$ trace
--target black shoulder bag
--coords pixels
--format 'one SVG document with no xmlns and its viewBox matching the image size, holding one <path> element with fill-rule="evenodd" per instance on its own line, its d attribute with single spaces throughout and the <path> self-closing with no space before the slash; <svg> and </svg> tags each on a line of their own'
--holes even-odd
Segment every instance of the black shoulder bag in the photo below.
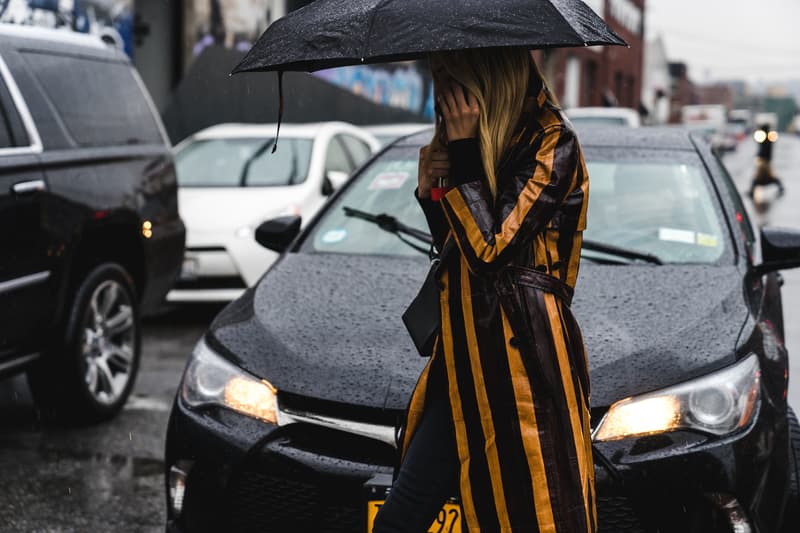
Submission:
<svg viewBox="0 0 800 533">
<path fill-rule="evenodd" d="M 438 277 L 441 261 L 438 257 L 432 259 L 431 266 L 424 282 L 417 295 L 403 314 L 402 319 L 420 355 L 424 357 L 432 356 L 435 342 L 441 328 L 440 291 Z"/>
</svg>

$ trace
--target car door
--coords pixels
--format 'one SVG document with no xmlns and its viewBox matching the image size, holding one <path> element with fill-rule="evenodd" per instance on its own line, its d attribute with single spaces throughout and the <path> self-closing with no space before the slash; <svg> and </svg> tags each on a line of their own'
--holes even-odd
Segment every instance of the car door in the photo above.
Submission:
<svg viewBox="0 0 800 533">
<path fill-rule="evenodd" d="M 0 372 L 11 366 L 15 360 L 36 350 L 36 334 L 53 310 L 54 300 L 48 281 L 50 277 L 47 240 L 44 235 L 47 218 L 45 211 L 46 183 L 39 166 L 39 155 L 41 145 L 23 99 L 4 62 L 0 56 L 0 229 L 0 334 Z"/>
</svg>

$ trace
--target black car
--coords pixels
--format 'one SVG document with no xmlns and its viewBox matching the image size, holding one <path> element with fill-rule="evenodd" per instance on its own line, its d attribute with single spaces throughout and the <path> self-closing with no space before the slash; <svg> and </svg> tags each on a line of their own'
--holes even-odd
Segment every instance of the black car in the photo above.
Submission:
<svg viewBox="0 0 800 533">
<path fill-rule="evenodd" d="M 582 265 L 573 309 L 583 330 L 590 361 L 599 522 L 601 532 L 795 532 L 799 530 L 797 476 L 800 430 L 787 404 L 787 366 L 778 269 L 800 266 L 800 232 L 753 229 L 730 177 L 707 144 L 682 130 L 592 130 L 581 135 L 592 183 Z M 430 132 L 399 140 L 367 164 L 298 237 L 299 219 L 287 218 L 265 223 L 256 234 L 260 243 L 287 251 L 255 287 L 220 313 L 192 354 L 172 411 L 167 440 L 168 531 L 266 531 L 365 532 L 383 498 L 396 460 L 395 429 L 425 361 L 418 356 L 399 319 L 427 271 L 426 249 L 417 232 L 427 226 L 413 198 L 420 145 L 430 140 Z M 459 507 L 450 505 L 430 531 L 458 531 Z M 372 218 L 344 207 L 395 217 Z"/>
<path fill-rule="evenodd" d="M 175 170 L 167 138 L 147 92 L 125 55 L 96 38 L 58 31 L 0 25 L 0 267 L 0 377 L 26 371 L 34 398 L 45 415 L 63 423 L 94 421 L 110 417 L 122 407 L 133 386 L 139 362 L 140 346 L 139 314 L 157 307 L 180 271 L 186 230 L 178 215 Z"/>
</svg>

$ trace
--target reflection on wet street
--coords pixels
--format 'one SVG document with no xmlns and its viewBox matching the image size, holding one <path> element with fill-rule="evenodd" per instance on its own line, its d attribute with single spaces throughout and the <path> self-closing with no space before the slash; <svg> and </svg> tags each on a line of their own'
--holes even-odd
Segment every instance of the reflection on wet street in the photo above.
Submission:
<svg viewBox="0 0 800 533">
<path fill-rule="evenodd" d="M 163 469 L 163 448 L 169 409 L 186 359 L 191 349 L 218 310 L 218 306 L 203 306 L 174 310 L 146 321 L 144 332 L 143 356 L 135 391 L 122 413 L 110 422 L 86 428 L 70 429 L 42 425 L 32 403 L 24 377 L 0 383 L 0 471 L 3 477 L 3 489 L 0 493 L 0 531 L 140 532 L 163 531 L 165 520 Z"/>
</svg>

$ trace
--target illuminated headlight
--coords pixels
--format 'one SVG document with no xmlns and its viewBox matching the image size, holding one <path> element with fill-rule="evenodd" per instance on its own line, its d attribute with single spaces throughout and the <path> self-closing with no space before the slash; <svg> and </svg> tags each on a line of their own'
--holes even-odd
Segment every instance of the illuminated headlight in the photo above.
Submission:
<svg viewBox="0 0 800 533">
<path fill-rule="evenodd" d="M 196 346 L 185 372 L 181 389 L 182 398 L 187 405 L 194 408 L 209 406 L 217 406 L 224 407 L 272 424 L 277 424 L 277 390 L 268 382 L 252 376 L 215 353 L 202 339 Z"/>
<path fill-rule="evenodd" d="M 601 442 L 662 433 L 681 429 L 698 431 L 717 436 L 727 435 L 747 426 L 757 410 L 760 394 L 760 369 L 757 356 L 751 355 L 742 361 L 720 371 L 663 390 L 625 399 L 613 404 L 594 432 L 593 440 Z"/>
</svg>

